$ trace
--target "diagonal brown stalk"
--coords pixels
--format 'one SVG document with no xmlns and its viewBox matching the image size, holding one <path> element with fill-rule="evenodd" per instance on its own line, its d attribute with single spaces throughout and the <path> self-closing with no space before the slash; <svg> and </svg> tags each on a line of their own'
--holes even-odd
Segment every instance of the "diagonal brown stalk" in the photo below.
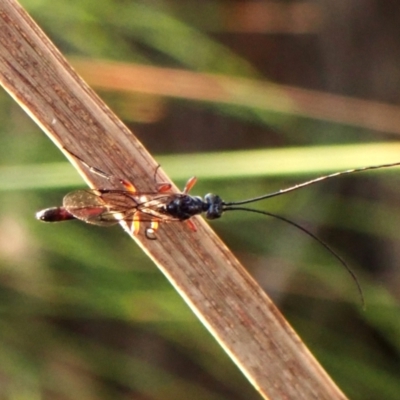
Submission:
<svg viewBox="0 0 400 400">
<path fill-rule="evenodd" d="M 305 400 L 318 399 L 346 399 L 314 358 L 266 295 L 203 220 L 198 217 L 195 222 L 199 230 L 195 234 L 184 224 L 164 224 L 159 232 L 159 240 L 149 241 L 143 235 L 135 238 L 139 245 L 159 267 L 192 309 L 264 398 Z M 130 179 L 141 191 L 154 189 L 153 175 L 157 163 L 132 134 L 77 75 L 63 57 L 15 0 L 1 0 L 0 5 L 0 82 L 10 94 L 40 126 L 59 148 L 66 147 L 77 154 L 88 163 L 116 176 Z M 80 165 L 67 155 L 92 187 L 104 186 L 103 180 Z M 161 178 L 168 182 L 167 178 L 161 171 Z"/>
</svg>

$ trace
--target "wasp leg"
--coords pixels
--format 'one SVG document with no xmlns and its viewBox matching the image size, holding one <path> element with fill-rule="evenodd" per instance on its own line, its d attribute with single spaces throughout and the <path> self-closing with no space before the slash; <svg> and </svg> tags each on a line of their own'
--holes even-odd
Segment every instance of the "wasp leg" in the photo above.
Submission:
<svg viewBox="0 0 400 400">
<path fill-rule="evenodd" d="M 157 229 L 158 231 L 159 226 L 159 222 L 157 221 L 152 221 L 150 227 L 146 229 L 145 234 L 147 239 L 151 240 L 155 240 L 157 239 L 156 234 Z"/>
<path fill-rule="evenodd" d="M 89 171 L 106 179 L 112 183 L 118 182 L 123 185 L 126 189 L 128 191 L 132 193 L 136 193 L 137 191 L 134 185 L 130 182 L 124 179 L 118 178 L 115 176 L 107 173 L 96 167 L 91 166 L 86 162 L 79 156 L 68 149 L 64 147 L 63 148 L 63 149 L 75 158 L 79 160 Z"/>
<path fill-rule="evenodd" d="M 197 228 L 195 224 L 192 220 L 189 219 L 185 221 L 191 230 L 195 232 L 197 231 Z"/>
<path fill-rule="evenodd" d="M 132 193 L 136 193 L 137 191 L 135 187 L 132 183 L 128 181 L 123 179 L 119 179 L 119 181 L 125 188 L 128 192 Z"/>
<path fill-rule="evenodd" d="M 195 177 L 191 177 L 187 182 L 182 193 L 185 194 L 187 194 L 193 187 L 197 181 L 197 178 Z"/>
<path fill-rule="evenodd" d="M 129 228 L 129 233 L 133 235 L 137 235 L 139 233 L 140 229 L 140 221 L 138 220 L 133 220 L 133 221 L 129 223 L 131 224 L 127 224 Z"/>
<path fill-rule="evenodd" d="M 161 166 L 160 163 L 156 168 L 154 174 L 154 182 L 157 189 L 157 193 L 164 193 L 170 191 L 170 190 L 172 186 L 171 184 L 164 182 L 157 182 L 157 175 L 158 171 Z"/>
<path fill-rule="evenodd" d="M 172 185 L 168 183 L 158 183 L 157 186 L 157 192 L 160 193 L 164 193 L 170 191 Z"/>
</svg>

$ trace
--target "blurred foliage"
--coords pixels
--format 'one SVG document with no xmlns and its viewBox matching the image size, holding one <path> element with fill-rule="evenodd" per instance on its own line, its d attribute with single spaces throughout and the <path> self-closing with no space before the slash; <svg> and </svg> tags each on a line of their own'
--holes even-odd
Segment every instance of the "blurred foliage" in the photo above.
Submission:
<svg viewBox="0 0 400 400">
<path fill-rule="evenodd" d="M 28 398 L 99 399 L 258 399 L 258 395 L 159 272 L 119 228 L 102 229 L 77 222 L 52 225 L 41 224 L 32 217 L 38 209 L 60 204 L 67 187 L 77 183 L 75 171 L 62 172 L 46 186 L 40 180 L 40 175 L 19 169 L 25 165 L 49 163 L 42 176 L 56 173 L 53 163 L 63 161 L 53 145 L 6 94 L 0 96 L 1 133 L 0 138 L 1 166 L 7 167 L 10 181 L 26 174 L 26 190 L 1 191 L 0 232 L 0 395 L 1 399 Z M 363 311 L 352 279 L 326 251 L 304 234 L 278 221 L 242 213 L 232 213 L 212 224 L 276 303 L 339 386 L 353 399 L 398 399 L 400 352 L 399 294 L 400 288 L 398 215 L 399 181 L 394 170 L 368 173 L 327 182 L 259 205 L 298 222 L 328 242 L 355 269 L 366 297 L 367 309 Z M 340 30 L 336 22 L 345 16 L 343 9 L 325 10 L 326 22 L 319 32 L 310 35 L 225 32 L 223 23 L 239 3 L 219 1 L 187 2 L 185 7 L 175 1 L 71 1 L 25 0 L 21 3 L 65 54 L 189 69 L 279 82 L 346 93 L 362 93 L 373 98 L 395 102 L 389 85 L 381 87 L 379 79 L 355 83 L 350 72 L 368 75 L 353 58 L 330 57 L 329 39 Z M 205 157 L 202 163 L 214 171 L 218 157 L 226 159 L 231 149 L 275 149 L 283 161 L 267 173 L 248 178 L 237 176 L 237 161 L 212 179 L 203 178 L 195 164 L 185 160 L 187 175 L 199 175 L 196 193 L 216 192 L 228 200 L 241 199 L 277 190 L 302 180 L 296 173 L 282 180 L 292 146 L 310 146 L 310 153 L 298 164 L 302 174 L 315 173 L 314 160 L 327 158 L 321 150 L 312 146 L 391 140 L 384 133 L 292 116 L 278 116 L 267 111 L 251 112 L 245 107 L 159 98 L 147 107 L 162 105 L 163 110 L 152 123 L 129 122 L 150 151 L 179 160 L 180 153 L 213 151 L 215 159 Z M 359 49 L 358 36 L 341 32 L 337 46 L 343 51 Z M 116 112 L 127 109 L 129 98 L 102 90 Z M 142 102 L 150 97 L 138 93 L 132 115 L 140 115 Z M 374 17 L 384 33 L 387 20 L 378 7 Z M 372 56 L 361 65 L 373 74 L 376 60 L 385 61 Z M 354 166 L 364 150 L 354 148 Z M 342 169 L 340 156 L 331 170 Z M 384 60 L 391 64 L 398 51 Z M 178 176 L 180 187 L 184 184 L 183 176 Z M 398 79 L 394 71 L 390 81 Z M 377 93 L 371 94 L 373 83 Z"/>
</svg>

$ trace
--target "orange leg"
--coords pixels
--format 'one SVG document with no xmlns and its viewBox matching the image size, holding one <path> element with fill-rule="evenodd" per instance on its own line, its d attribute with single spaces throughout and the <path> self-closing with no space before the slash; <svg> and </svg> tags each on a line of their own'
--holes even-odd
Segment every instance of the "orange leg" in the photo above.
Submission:
<svg viewBox="0 0 400 400">
<path fill-rule="evenodd" d="M 197 231 L 197 228 L 195 224 L 192 220 L 189 219 L 185 221 L 191 230 L 195 232 Z"/>
<path fill-rule="evenodd" d="M 157 185 L 157 192 L 160 193 L 164 193 L 170 191 L 171 187 L 171 184 L 167 183 L 160 183 L 158 184 Z"/>
<path fill-rule="evenodd" d="M 91 166 L 88 164 L 80 157 L 71 151 L 64 147 L 63 148 L 64 150 L 77 159 L 84 165 L 92 172 L 95 174 L 100 176 L 106 179 L 112 183 L 118 182 L 122 184 L 126 189 L 128 191 L 132 193 L 136 193 L 137 191 L 134 185 L 130 182 L 124 179 L 118 178 L 105 172 L 98 168 Z"/>
<path fill-rule="evenodd" d="M 159 226 L 159 221 L 152 221 L 149 228 L 146 229 L 145 234 L 148 240 L 155 240 L 157 239 L 156 232 L 158 230 Z"/>
<path fill-rule="evenodd" d="M 136 193 L 137 191 L 135 187 L 132 183 L 128 181 L 123 179 L 119 179 L 120 183 L 124 186 L 127 191 L 131 193 Z"/>
<path fill-rule="evenodd" d="M 159 221 L 152 221 L 150 226 L 150 230 L 151 228 L 155 233 L 158 230 L 159 226 Z"/>
<path fill-rule="evenodd" d="M 191 177 L 187 182 L 184 188 L 183 193 L 183 194 L 187 194 L 193 187 L 197 181 L 197 178 L 195 177 Z"/>
<path fill-rule="evenodd" d="M 131 227 L 131 234 L 133 235 L 137 235 L 139 233 L 140 229 L 140 222 L 139 220 L 136 220 L 132 221 L 131 225 L 130 229 Z"/>
</svg>

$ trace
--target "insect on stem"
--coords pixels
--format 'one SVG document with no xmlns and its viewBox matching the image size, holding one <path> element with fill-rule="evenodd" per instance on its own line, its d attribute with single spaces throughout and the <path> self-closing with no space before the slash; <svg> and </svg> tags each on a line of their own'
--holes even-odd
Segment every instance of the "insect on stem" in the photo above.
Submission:
<svg viewBox="0 0 400 400">
<path fill-rule="evenodd" d="M 145 223 L 145 236 L 153 241 L 157 238 L 156 233 L 161 223 L 165 223 L 186 221 L 191 231 L 196 231 L 196 227 L 191 218 L 197 215 L 204 214 L 207 219 L 218 219 L 227 211 L 245 211 L 260 214 L 278 219 L 291 225 L 300 230 L 316 241 L 335 257 L 348 272 L 356 284 L 363 307 L 365 306 L 364 296 L 357 277 L 344 260 L 334 250 L 318 237 L 300 225 L 282 216 L 265 211 L 240 206 L 282 195 L 323 181 L 349 174 L 371 170 L 400 166 L 400 162 L 351 169 L 318 177 L 275 192 L 244 200 L 233 202 L 225 202 L 217 195 L 209 193 L 203 197 L 188 195 L 196 182 L 196 177 L 189 178 L 182 192 L 178 193 L 172 192 L 170 183 L 155 183 L 155 190 L 151 192 L 139 192 L 132 183 L 124 179 L 118 178 L 86 163 L 83 159 L 66 149 L 64 150 L 81 162 L 88 170 L 104 178 L 112 184 L 121 186 L 120 188 L 106 189 L 94 189 L 78 190 L 67 194 L 63 200 L 63 206 L 46 209 L 38 212 L 36 218 L 45 222 L 54 222 L 78 219 L 91 224 L 107 226 L 123 222 L 128 225 L 131 234 L 139 234 L 142 224 Z M 155 170 L 154 176 L 155 182 L 159 166 Z"/>
</svg>

